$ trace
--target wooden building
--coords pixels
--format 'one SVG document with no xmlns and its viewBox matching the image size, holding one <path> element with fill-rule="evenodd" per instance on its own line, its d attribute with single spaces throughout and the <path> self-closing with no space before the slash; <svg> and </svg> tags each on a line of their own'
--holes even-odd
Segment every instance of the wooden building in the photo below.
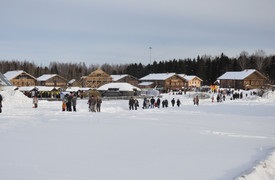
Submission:
<svg viewBox="0 0 275 180">
<path fill-rule="evenodd" d="M 190 88 L 200 88 L 202 85 L 203 80 L 200 78 L 194 75 L 178 74 L 185 79 L 186 79 L 187 83 L 187 87 Z"/>
<path fill-rule="evenodd" d="M 149 82 L 153 83 L 156 89 L 162 91 L 167 91 L 165 92 L 172 90 L 182 90 L 186 82 L 186 80 L 182 77 L 178 75 L 175 73 L 152 73 L 154 74 L 150 74 L 144 77 L 139 79 L 142 82 Z"/>
<path fill-rule="evenodd" d="M 233 72 L 227 72 L 221 76 L 217 79 L 219 82 L 221 88 L 225 88 L 244 89 L 253 89 L 262 88 L 264 85 L 267 79 L 265 76 L 258 71 L 254 69 L 250 69 L 246 70 Z"/>
<path fill-rule="evenodd" d="M 67 87 L 81 87 L 81 84 L 75 79 L 73 79 L 69 81 L 67 85 L 69 86 Z"/>
<path fill-rule="evenodd" d="M 122 74 L 124 75 L 111 75 L 112 81 L 113 82 L 125 82 L 130 84 L 134 86 L 137 86 L 139 82 L 139 80 L 133 76 L 126 74 Z"/>
<path fill-rule="evenodd" d="M 37 85 L 37 79 L 33 76 L 22 70 L 17 70 L 13 71 L 9 71 L 4 74 L 5 77 L 15 86 L 21 87 L 22 86 L 33 86 Z"/>
<path fill-rule="evenodd" d="M 102 70 L 100 69 L 98 69 L 92 72 L 87 76 L 81 78 L 81 83 L 83 88 L 84 87 L 97 88 L 105 84 L 112 82 L 112 77 L 108 74 Z"/>
<path fill-rule="evenodd" d="M 45 74 L 37 78 L 38 84 L 39 86 L 43 86 L 58 87 L 65 88 L 67 87 L 67 83 L 68 81 L 64 78 L 56 74 Z"/>
</svg>

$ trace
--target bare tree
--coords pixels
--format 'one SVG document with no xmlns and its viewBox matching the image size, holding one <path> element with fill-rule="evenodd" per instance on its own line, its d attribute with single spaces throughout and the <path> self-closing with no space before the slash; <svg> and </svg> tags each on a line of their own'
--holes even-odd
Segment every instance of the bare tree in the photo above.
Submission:
<svg viewBox="0 0 275 180">
<path fill-rule="evenodd" d="M 268 66 L 270 63 L 270 58 L 267 58 L 265 51 L 258 49 L 260 50 L 256 50 L 253 56 L 253 57 L 256 67 L 259 71 L 263 72 L 264 68 Z"/>
<path fill-rule="evenodd" d="M 238 63 L 242 70 L 246 69 L 248 64 L 250 64 L 248 62 L 249 58 L 248 60 L 249 53 L 245 51 L 242 51 L 240 54 L 239 58 L 238 59 Z"/>
</svg>

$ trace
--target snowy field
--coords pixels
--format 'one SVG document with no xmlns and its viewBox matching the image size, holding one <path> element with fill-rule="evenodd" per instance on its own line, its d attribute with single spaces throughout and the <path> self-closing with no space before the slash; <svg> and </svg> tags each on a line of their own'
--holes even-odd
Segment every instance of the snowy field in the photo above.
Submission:
<svg viewBox="0 0 275 180">
<path fill-rule="evenodd" d="M 222 103 L 212 103 L 210 99 L 201 100 L 199 106 L 194 106 L 190 94 L 184 95 L 163 95 L 162 99 L 167 98 L 169 102 L 169 108 L 128 110 L 128 101 L 122 100 L 103 101 L 101 113 L 88 112 L 87 100 L 78 100 L 77 112 L 61 112 L 61 102 L 39 101 L 38 109 L 32 108 L 32 100 L 27 98 L 18 92 L 8 91 L 0 91 L 4 98 L 3 105 L 3 111 L 0 115 L 0 179 L 7 180 L 186 180 L 275 180 L 275 93 L 271 92 L 266 96 L 262 98 L 250 96 L 241 100 L 230 101 L 229 99 Z M 170 101 L 173 97 L 182 101 L 181 107 L 171 107 Z M 141 106 L 143 100 L 139 100 Z"/>
</svg>

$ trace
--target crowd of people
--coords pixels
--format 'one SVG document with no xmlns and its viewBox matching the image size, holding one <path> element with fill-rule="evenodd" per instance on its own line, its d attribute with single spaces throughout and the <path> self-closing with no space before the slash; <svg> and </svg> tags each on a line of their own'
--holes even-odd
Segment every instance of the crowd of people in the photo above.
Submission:
<svg viewBox="0 0 275 180">
<path fill-rule="evenodd" d="M 226 96 L 230 98 L 230 100 L 241 99 L 250 95 L 250 96 L 255 95 L 255 91 L 247 92 L 243 93 L 242 91 L 237 91 L 223 90 L 212 94 L 211 98 L 213 103 L 216 99 L 217 102 L 222 102 L 226 100 Z M 165 98 L 161 100 L 160 97 L 150 96 L 152 97 L 144 97 L 143 101 L 142 102 L 142 109 L 161 108 L 159 107 L 165 108 L 169 107 L 169 105 L 169 101 Z M 71 93 L 65 93 L 62 98 L 62 111 L 76 112 L 77 111 L 76 107 L 77 103 L 78 94 L 74 92 L 69 92 Z M 90 112 L 101 112 L 101 110 L 102 98 L 98 95 L 90 95 L 90 96 L 87 103 L 88 104 L 88 108 Z M 137 97 L 130 97 L 129 100 L 129 110 L 137 110 L 140 105 L 138 100 Z M 181 102 L 179 98 L 175 98 L 174 94 L 171 95 L 173 95 L 171 101 L 170 100 L 171 105 L 170 106 L 173 107 L 177 106 L 180 107 L 182 103 Z M 33 94 L 33 108 L 37 108 L 38 106 L 38 96 L 35 94 Z M 193 99 L 193 103 L 198 106 L 200 101 L 198 95 L 195 95 Z M 0 113 L 2 113 L 2 102 L 3 98 L 0 93 Z M 175 94 L 178 95 L 182 95 L 180 94 Z"/>
</svg>

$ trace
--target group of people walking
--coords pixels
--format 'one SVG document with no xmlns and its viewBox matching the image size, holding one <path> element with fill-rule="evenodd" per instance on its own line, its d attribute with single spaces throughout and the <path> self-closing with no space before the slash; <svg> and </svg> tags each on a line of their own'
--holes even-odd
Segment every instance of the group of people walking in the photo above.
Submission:
<svg viewBox="0 0 275 180">
<path fill-rule="evenodd" d="M 144 109 L 155 108 L 160 108 L 162 104 L 162 106 L 163 108 L 168 107 L 169 103 L 167 99 L 163 99 L 161 102 L 161 99 L 158 97 L 156 101 L 154 97 L 149 98 L 145 97 L 143 100 L 142 108 Z M 129 109 L 132 110 L 137 110 L 137 107 L 139 107 L 139 103 L 137 99 L 132 97 L 129 100 Z M 179 107 L 181 104 L 181 102 L 178 98 L 177 101 L 173 98 L 171 101 L 172 107 L 176 106 L 175 105 L 175 104 Z"/>
</svg>

